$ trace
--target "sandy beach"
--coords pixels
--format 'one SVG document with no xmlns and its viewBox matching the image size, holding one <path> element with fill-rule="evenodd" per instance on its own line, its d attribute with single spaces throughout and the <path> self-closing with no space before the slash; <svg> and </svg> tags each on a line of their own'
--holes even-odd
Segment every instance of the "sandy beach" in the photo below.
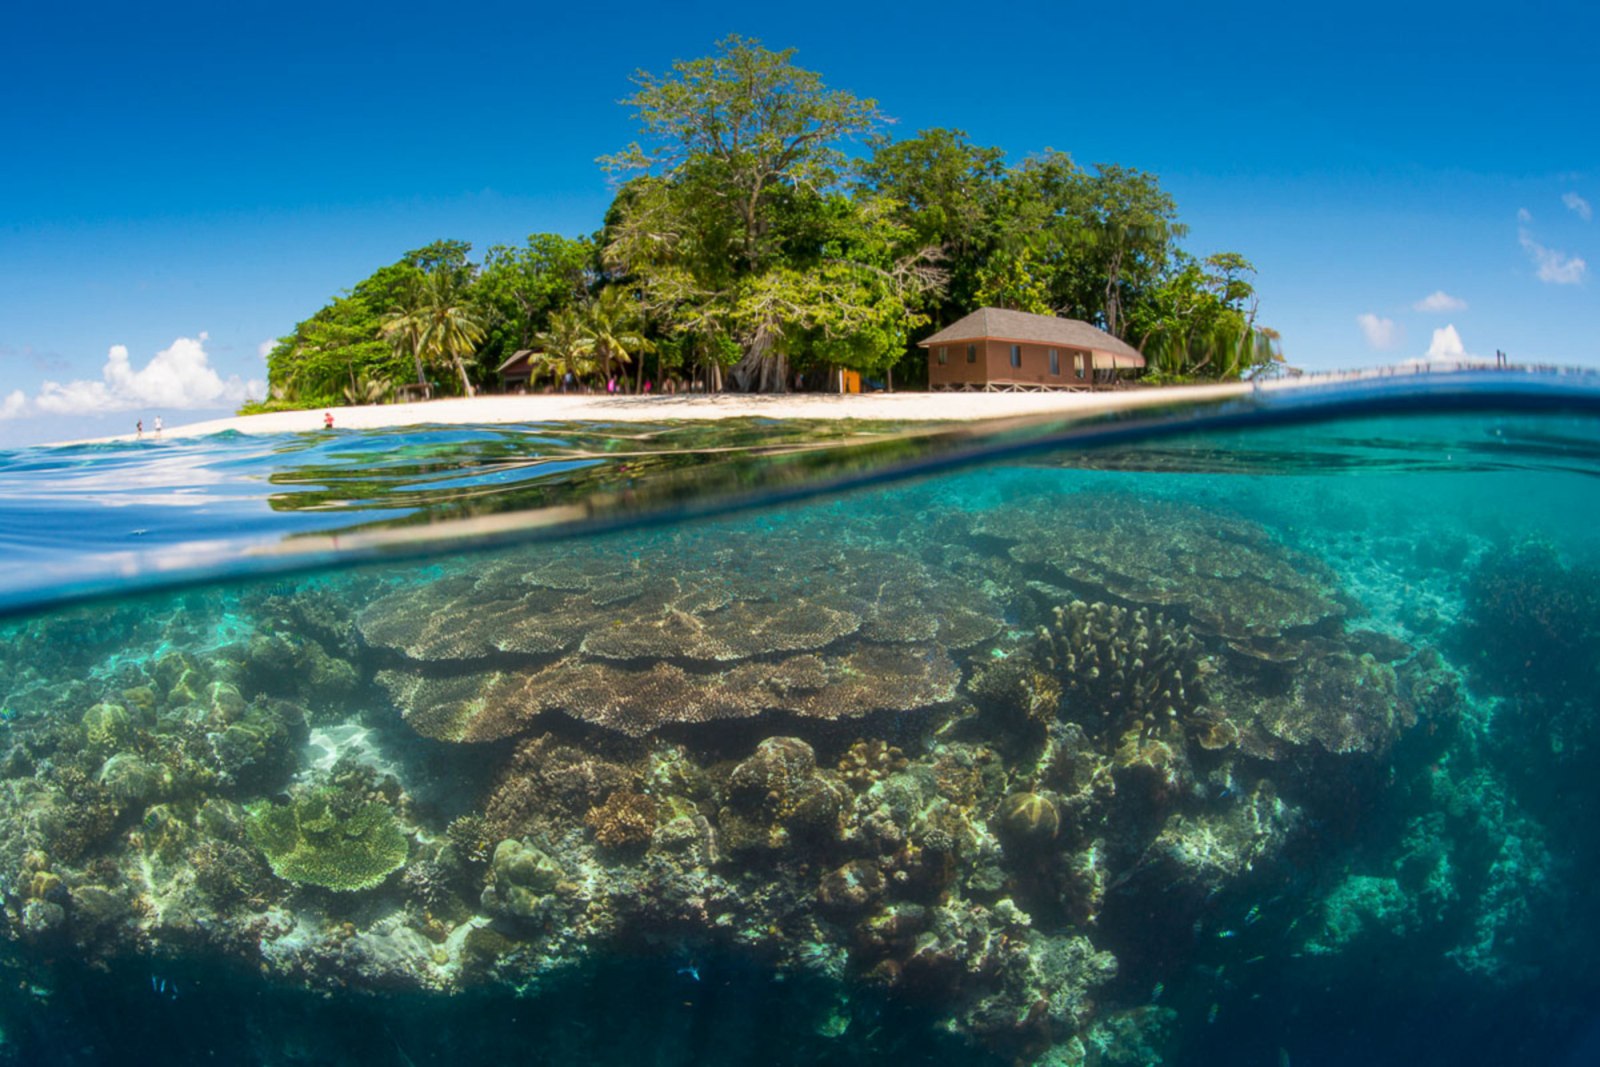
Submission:
<svg viewBox="0 0 1600 1067">
<path fill-rule="evenodd" d="M 640 422 L 739 418 L 969 422 L 1047 415 L 1077 416 L 1184 401 L 1222 399 L 1248 393 L 1252 387 L 1244 382 L 1211 385 L 1091 392 L 987 393 L 915 392 L 850 395 L 824 394 L 682 394 L 669 396 L 539 395 L 489 395 L 414 403 L 331 408 L 336 429 L 374 429 L 424 425 L 507 424 L 562 422 Z M 164 438 L 195 437 L 230 431 L 249 434 L 275 434 L 322 430 L 325 410 L 316 409 L 216 419 L 164 427 Z M 130 440 L 133 434 L 96 439 L 102 441 Z"/>
</svg>

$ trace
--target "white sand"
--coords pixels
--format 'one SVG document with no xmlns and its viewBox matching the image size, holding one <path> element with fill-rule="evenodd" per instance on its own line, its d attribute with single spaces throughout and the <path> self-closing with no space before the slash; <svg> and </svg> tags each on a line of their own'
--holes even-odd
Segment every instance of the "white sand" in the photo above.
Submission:
<svg viewBox="0 0 1600 1067">
<path fill-rule="evenodd" d="M 331 408 L 336 429 L 369 429 L 437 424 L 512 424 L 558 422 L 628 422 L 752 417 L 776 419 L 931 421 L 979 421 L 1043 415 L 1076 416 L 1184 401 L 1222 399 L 1249 393 L 1250 384 L 1231 383 L 1214 385 L 1137 389 L 1102 392 L 977 393 L 809 394 L 681 394 L 673 396 L 532 395 L 524 396 L 493 395 L 415 403 Z M 210 420 L 165 428 L 163 438 L 190 437 L 232 431 L 250 434 L 272 434 L 322 430 L 323 408 Z M 132 434 L 98 439 L 104 441 L 132 440 Z"/>
</svg>

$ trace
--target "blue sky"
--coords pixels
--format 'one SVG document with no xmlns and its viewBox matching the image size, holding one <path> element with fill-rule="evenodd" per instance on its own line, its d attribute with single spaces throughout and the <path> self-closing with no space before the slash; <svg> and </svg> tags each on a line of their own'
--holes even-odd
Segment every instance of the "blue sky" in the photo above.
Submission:
<svg viewBox="0 0 1600 1067">
<path fill-rule="evenodd" d="M 437 237 L 471 240 L 477 250 L 539 231 L 579 234 L 597 228 L 610 193 L 596 159 L 636 136 L 625 106 L 631 72 L 706 54 L 729 31 L 788 48 L 832 85 L 877 99 L 900 133 L 951 125 L 1018 158 L 1047 147 L 1158 173 L 1189 226 L 1191 252 L 1240 251 L 1258 266 L 1262 320 L 1282 331 L 1290 362 L 1312 369 L 1373 365 L 1443 351 L 1600 365 L 1600 227 L 1597 15 L 1580 3 L 1487 8 L 1466 4 L 834 4 L 607 4 L 313 5 L 310 4 L 24 5 L 5 16 L 0 123 L 0 446 L 119 431 L 161 413 L 169 424 L 220 414 L 265 370 L 260 348 L 377 267 Z"/>
</svg>

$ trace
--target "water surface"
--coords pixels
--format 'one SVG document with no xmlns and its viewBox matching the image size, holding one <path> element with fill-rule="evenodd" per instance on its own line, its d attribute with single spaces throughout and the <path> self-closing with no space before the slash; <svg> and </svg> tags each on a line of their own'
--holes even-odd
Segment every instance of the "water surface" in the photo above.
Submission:
<svg viewBox="0 0 1600 1067">
<path fill-rule="evenodd" d="M 1597 1043 L 1595 709 L 1600 693 L 1600 516 L 1595 393 L 1581 380 L 1485 376 L 1098 422 L 935 434 L 904 427 L 725 426 L 472 428 L 17 453 L 0 469 L 9 618 L 0 647 L 0 881 L 9 939 L 0 952 L 0 1056 L 17 1063 L 455 1063 L 471 1058 L 632 1063 L 1583 1063 Z"/>
</svg>

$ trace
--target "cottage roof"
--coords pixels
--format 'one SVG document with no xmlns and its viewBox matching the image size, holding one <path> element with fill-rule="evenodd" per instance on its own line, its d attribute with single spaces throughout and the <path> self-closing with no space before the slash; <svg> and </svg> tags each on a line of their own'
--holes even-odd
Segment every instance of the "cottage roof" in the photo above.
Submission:
<svg viewBox="0 0 1600 1067">
<path fill-rule="evenodd" d="M 503 373 L 514 364 L 520 360 L 523 360 L 538 353 L 535 350 L 523 349 L 515 352 L 500 365 L 497 369 L 497 373 Z"/>
<path fill-rule="evenodd" d="M 1111 355 L 1117 367 L 1144 367 L 1144 357 L 1133 347 L 1091 324 L 1078 320 L 986 307 L 972 312 L 919 343 L 921 347 L 983 339 L 989 339 L 1087 349 Z"/>
</svg>

